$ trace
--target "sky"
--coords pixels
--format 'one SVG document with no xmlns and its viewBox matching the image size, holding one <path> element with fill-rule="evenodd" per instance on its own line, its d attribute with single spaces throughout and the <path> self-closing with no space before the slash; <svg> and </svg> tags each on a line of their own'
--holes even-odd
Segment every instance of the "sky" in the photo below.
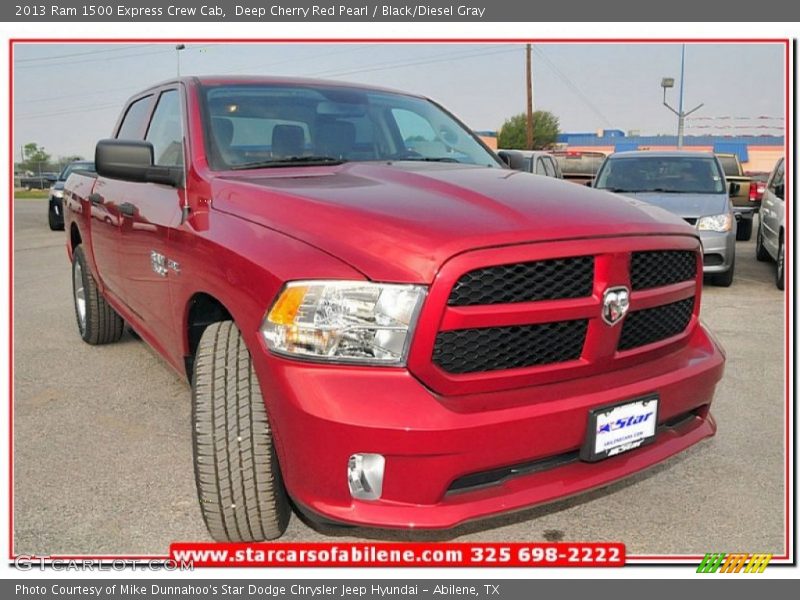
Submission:
<svg viewBox="0 0 800 600">
<path fill-rule="evenodd" d="M 525 44 L 348 44 L 192 43 L 180 52 L 180 74 L 246 74 L 314 77 L 377 85 L 425 95 L 438 101 L 475 130 L 498 130 L 506 118 L 525 111 Z M 16 44 L 14 48 L 14 141 L 18 160 L 22 144 L 36 142 L 55 157 L 73 155 L 92 157 L 96 141 L 109 135 L 127 98 L 141 89 L 176 75 L 178 59 L 174 44 Z M 535 44 L 533 54 L 534 106 L 557 115 L 563 132 L 582 132 L 613 128 L 645 134 L 676 133 L 677 118 L 662 105 L 661 77 L 675 77 L 677 87 L 668 91 L 667 100 L 677 108 L 681 44 L 572 44 Z M 704 106 L 687 120 L 686 134 L 782 134 L 784 109 L 784 46 L 777 44 L 686 44 L 684 109 L 688 110 L 702 102 Z"/>
</svg>

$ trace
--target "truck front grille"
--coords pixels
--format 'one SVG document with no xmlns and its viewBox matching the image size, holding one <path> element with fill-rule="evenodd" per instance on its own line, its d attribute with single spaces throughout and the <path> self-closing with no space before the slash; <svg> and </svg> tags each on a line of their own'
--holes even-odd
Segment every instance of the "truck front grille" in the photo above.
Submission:
<svg viewBox="0 0 800 600">
<path fill-rule="evenodd" d="M 689 324 L 693 311 L 695 298 L 691 297 L 680 301 L 653 308 L 637 311 L 628 315 L 623 324 L 622 332 L 618 347 L 622 351 L 632 349 L 664 340 L 683 332 Z"/>
<path fill-rule="evenodd" d="M 429 292 L 421 320 L 436 329 L 419 331 L 409 353 L 409 369 L 432 389 L 445 395 L 471 394 L 554 383 L 636 366 L 643 360 L 652 360 L 685 340 L 697 319 L 695 301 L 701 284 L 702 262 L 700 242 L 689 236 L 626 236 L 488 248 L 458 255 L 442 266 Z M 604 318 L 604 296 L 612 287 L 629 290 L 630 310 L 620 321 L 610 325 Z M 592 255 L 575 253 L 588 248 Z"/>
<path fill-rule="evenodd" d="M 633 290 L 640 290 L 668 285 L 694 279 L 696 275 L 697 264 L 696 253 L 689 251 L 649 251 L 645 252 L 633 252 L 631 260 L 631 286 Z"/>
<path fill-rule="evenodd" d="M 582 352 L 588 324 L 588 320 L 574 320 L 521 326 L 463 329 L 438 333 L 434 348 L 433 361 L 445 371 L 458 374 L 535 366 L 562 362 L 579 359 Z"/>
<path fill-rule="evenodd" d="M 494 266 L 471 271 L 463 275 L 456 283 L 451 292 L 448 302 L 450 306 L 466 306 L 524 302 L 585 297 L 591 295 L 594 276 L 594 256 L 580 256 L 578 257 L 560 258 Z"/>
</svg>

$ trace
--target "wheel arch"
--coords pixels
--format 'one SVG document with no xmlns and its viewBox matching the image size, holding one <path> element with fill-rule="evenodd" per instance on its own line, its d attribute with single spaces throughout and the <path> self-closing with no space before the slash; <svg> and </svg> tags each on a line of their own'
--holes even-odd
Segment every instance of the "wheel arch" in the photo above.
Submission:
<svg viewBox="0 0 800 600">
<path fill-rule="evenodd" d="M 184 327 L 184 340 L 185 346 L 184 365 L 187 378 L 192 381 L 195 358 L 198 346 L 203 333 L 208 326 L 217 322 L 229 320 L 235 321 L 233 314 L 223 302 L 210 293 L 197 291 L 190 297 L 185 307 L 183 323 Z"/>
</svg>

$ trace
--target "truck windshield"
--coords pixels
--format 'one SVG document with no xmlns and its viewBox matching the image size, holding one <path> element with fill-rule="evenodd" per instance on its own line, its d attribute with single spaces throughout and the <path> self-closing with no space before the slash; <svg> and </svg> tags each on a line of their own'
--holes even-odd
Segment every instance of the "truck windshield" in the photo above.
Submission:
<svg viewBox="0 0 800 600">
<path fill-rule="evenodd" d="M 597 178 L 596 188 L 617 192 L 705 193 L 725 193 L 724 179 L 715 160 L 710 157 L 640 156 L 630 157 L 609 158 L 603 166 Z"/>
<path fill-rule="evenodd" d="M 332 164 L 349 161 L 415 161 L 460 163 L 500 168 L 502 164 L 462 124 L 435 104 L 425 99 L 393 93 L 342 87 L 310 87 L 294 85 L 237 85 L 206 86 L 203 90 L 206 138 L 210 163 L 216 170 L 258 168 L 274 166 Z"/>
<path fill-rule="evenodd" d="M 726 176 L 731 176 L 736 177 L 741 175 L 738 162 L 736 158 L 732 156 L 717 156 L 717 157 L 721 164 L 724 172 Z"/>
</svg>

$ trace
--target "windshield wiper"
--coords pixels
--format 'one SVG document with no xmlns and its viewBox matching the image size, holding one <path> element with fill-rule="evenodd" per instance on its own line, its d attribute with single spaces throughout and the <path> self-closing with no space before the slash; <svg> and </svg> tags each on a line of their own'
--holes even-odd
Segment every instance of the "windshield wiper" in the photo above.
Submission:
<svg viewBox="0 0 800 600">
<path fill-rule="evenodd" d="M 395 159 L 393 160 L 402 161 L 408 161 L 431 162 L 461 163 L 458 160 L 450 157 L 402 157 L 404 158 Z"/>
<path fill-rule="evenodd" d="M 230 170 L 241 170 L 278 167 L 295 165 L 300 166 L 337 165 L 347 162 L 345 159 L 327 156 L 317 155 L 299 156 L 276 159 L 246 163 L 231 166 Z"/>
<path fill-rule="evenodd" d="M 633 190 L 630 192 L 635 193 L 684 193 L 684 192 L 677 190 L 662 188 L 653 188 L 651 189 Z"/>
</svg>

